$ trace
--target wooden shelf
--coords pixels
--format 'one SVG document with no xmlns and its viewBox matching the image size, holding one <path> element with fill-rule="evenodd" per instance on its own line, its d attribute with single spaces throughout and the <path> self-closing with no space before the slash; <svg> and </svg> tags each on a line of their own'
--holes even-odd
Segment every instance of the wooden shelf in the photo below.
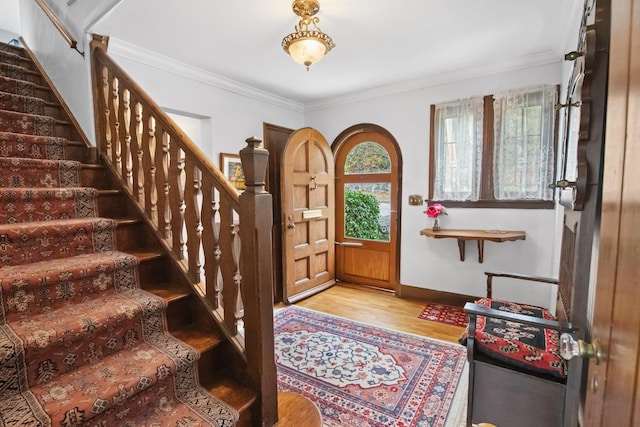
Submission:
<svg viewBox="0 0 640 427">
<path fill-rule="evenodd" d="M 476 240 L 478 245 L 478 262 L 483 264 L 484 241 L 500 242 L 521 240 L 525 240 L 526 236 L 525 231 L 495 230 L 482 230 L 460 229 L 441 229 L 437 231 L 430 229 L 424 229 L 420 231 L 421 235 L 438 239 L 445 238 L 453 238 L 457 239 L 459 250 L 460 260 L 465 261 L 465 244 L 467 240 Z"/>
</svg>

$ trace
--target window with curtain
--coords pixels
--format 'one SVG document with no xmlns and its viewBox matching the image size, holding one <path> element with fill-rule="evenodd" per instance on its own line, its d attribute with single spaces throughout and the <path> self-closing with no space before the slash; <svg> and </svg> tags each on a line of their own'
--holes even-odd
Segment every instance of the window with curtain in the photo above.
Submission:
<svg viewBox="0 0 640 427">
<path fill-rule="evenodd" d="M 556 148 L 555 125 L 558 86 L 547 85 L 507 91 L 503 93 L 431 105 L 431 121 L 430 200 L 447 201 L 448 206 L 505 207 L 553 207 L 553 191 L 548 186 L 554 181 Z"/>
<path fill-rule="evenodd" d="M 483 102 L 481 98 L 457 101 L 436 106 L 434 113 L 436 143 L 434 149 L 437 161 L 434 188 L 434 198 L 445 200 L 474 200 L 478 198 L 482 155 L 482 140 Z"/>
<path fill-rule="evenodd" d="M 509 92 L 495 96 L 494 107 L 495 156 L 494 167 L 494 197 L 498 200 L 518 200 L 522 199 L 545 200 L 553 200 L 553 192 L 549 187 L 554 178 L 555 155 L 554 138 L 555 108 L 558 90 L 554 87 L 547 86 L 538 88 Z"/>
</svg>

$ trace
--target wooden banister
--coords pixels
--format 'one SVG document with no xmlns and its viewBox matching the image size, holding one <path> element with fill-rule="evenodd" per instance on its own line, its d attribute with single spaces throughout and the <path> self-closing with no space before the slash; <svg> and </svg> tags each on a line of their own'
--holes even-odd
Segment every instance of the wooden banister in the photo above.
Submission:
<svg viewBox="0 0 640 427">
<path fill-rule="evenodd" d="M 36 2 L 47 16 L 55 27 L 72 49 L 76 50 L 80 54 L 84 57 L 84 52 L 80 51 L 77 46 L 77 41 L 73 37 L 71 33 L 55 14 L 51 8 L 42 0 L 35 0 Z"/>
<path fill-rule="evenodd" d="M 277 390 L 274 352 L 271 233 L 272 221 L 272 196 L 264 190 L 268 151 L 259 147 L 261 140 L 249 137 L 246 148 L 240 151 L 247 189 L 241 195 L 222 173 L 122 68 L 115 63 L 106 52 L 106 37 L 94 36 L 91 49 L 97 149 L 104 162 L 121 180 L 122 186 L 191 284 L 194 291 L 238 352 L 238 356 L 246 365 L 244 382 L 256 393 L 259 407 L 255 412 L 257 425 L 272 426 L 277 422 Z"/>
</svg>

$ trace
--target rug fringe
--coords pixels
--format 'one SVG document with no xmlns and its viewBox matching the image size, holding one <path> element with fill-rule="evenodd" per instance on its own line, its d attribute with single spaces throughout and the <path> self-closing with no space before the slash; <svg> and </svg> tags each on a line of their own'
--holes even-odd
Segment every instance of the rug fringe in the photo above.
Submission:
<svg viewBox="0 0 640 427">
<path fill-rule="evenodd" d="M 469 372 L 468 374 L 469 365 L 466 361 L 464 367 L 460 375 L 460 377 L 449 411 L 444 427 L 465 427 L 466 424 L 468 389 Z"/>
</svg>

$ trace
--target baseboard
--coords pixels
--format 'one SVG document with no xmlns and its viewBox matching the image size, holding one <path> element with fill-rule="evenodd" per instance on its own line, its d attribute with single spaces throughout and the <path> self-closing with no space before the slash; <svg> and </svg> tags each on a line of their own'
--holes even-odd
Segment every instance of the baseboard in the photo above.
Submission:
<svg viewBox="0 0 640 427">
<path fill-rule="evenodd" d="M 400 298 L 407 299 L 433 302 L 442 304 L 462 306 L 467 302 L 472 302 L 478 299 L 478 296 L 473 296 L 442 291 L 416 287 L 401 284 L 397 289 L 396 296 Z"/>
</svg>

